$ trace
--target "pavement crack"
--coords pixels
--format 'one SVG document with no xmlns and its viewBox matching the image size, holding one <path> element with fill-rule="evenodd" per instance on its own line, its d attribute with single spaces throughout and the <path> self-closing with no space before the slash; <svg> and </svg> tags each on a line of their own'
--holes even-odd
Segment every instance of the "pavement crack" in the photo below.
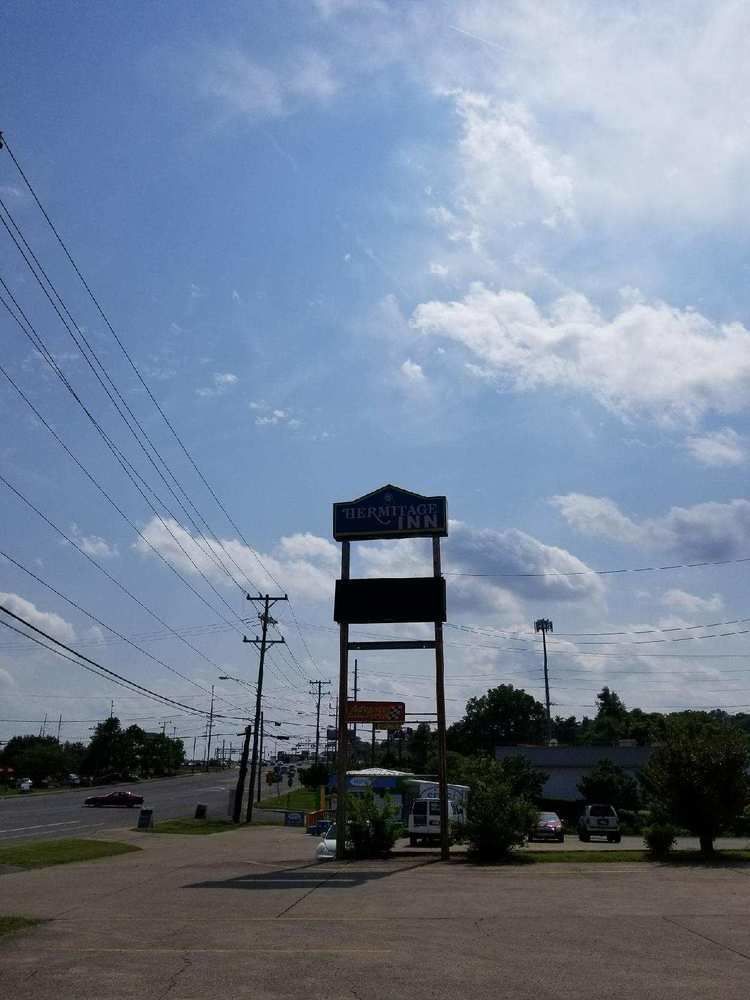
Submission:
<svg viewBox="0 0 750 1000">
<path fill-rule="evenodd" d="M 182 965 L 170 978 L 164 991 L 159 995 L 158 1000 L 164 1000 L 175 987 L 180 976 L 183 975 L 186 970 L 192 966 L 192 961 L 188 953 L 186 951 L 182 956 Z"/>
<path fill-rule="evenodd" d="M 746 960 L 750 961 L 750 954 L 749 954 L 724 943 L 700 931 L 694 929 L 671 917 L 663 916 L 662 919 L 687 932 L 715 945 L 720 948 Z"/>
<path fill-rule="evenodd" d="M 337 875 L 337 872 L 332 872 L 326 876 L 322 877 L 320 881 L 314 885 L 306 892 L 278 914 L 277 915 L 276 919 L 283 917 L 320 887 L 325 885 L 329 880 Z"/>
</svg>

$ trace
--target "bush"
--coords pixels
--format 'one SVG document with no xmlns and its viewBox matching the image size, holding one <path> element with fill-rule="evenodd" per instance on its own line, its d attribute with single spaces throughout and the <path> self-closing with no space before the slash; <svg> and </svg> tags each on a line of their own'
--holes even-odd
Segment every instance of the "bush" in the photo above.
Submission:
<svg viewBox="0 0 750 1000">
<path fill-rule="evenodd" d="M 644 829 L 644 841 L 648 850 L 654 858 L 665 858 L 675 843 L 675 836 L 676 832 L 674 826 L 669 823 L 664 822 L 660 823 L 655 823 Z"/>
<path fill-rule="evenodd" d="M 538 809 L 526 796 L 516 794 L 503 771 L 494 760 L 484 759 L 477 761 L 473 773 L 469 778 L 470 789 L 465 836 L 468 842 L 470 857 L 482 861 L 491 861 L 505 859 L 513 847 L 522 845 L 526 834 L 536 820 Z"/>
<path fill-rule="evenodd" d="M 392 803 L 390 797 L 386 794 L 381 805 L 377 802 L 371 788 L 361 793 L 347 795 L 348 838 L 351 842 L 354 857 L 359 859 L 382 856 L 389 853 L 401 832 L 400 825 L 395 821 L 399 811 Z"/>
</svg>

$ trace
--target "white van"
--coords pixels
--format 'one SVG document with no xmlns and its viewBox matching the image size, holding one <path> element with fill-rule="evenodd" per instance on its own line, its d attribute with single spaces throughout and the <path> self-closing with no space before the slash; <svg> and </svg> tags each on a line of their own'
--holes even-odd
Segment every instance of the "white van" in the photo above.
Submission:
<svg viewBox="0 0 750 1000">
<path fill-rule="evenodd" d="M 408 823 L 409 840 L 412 847 L 418 846 L 420 841 L 424 844 L 439 843 L 441 835 L 440 812 L 440 803 L 438 798 L 420 798 L 415 800 L 411 806 Z M 449 830 L 452 837 L 459 831 L 455 828 L 465 825 L 465 814 L 463 804 L 452 800 L 447 801 Z"/>
</svg>

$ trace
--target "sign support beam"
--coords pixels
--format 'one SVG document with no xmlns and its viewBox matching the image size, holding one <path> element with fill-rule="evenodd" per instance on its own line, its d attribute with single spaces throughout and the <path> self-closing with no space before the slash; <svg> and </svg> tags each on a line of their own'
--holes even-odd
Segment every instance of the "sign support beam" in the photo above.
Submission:
<svg viewBox="0 0 750 1000">
<path fill-rule="evenodd" d="M 441 832 L 441 858 L 445 861 L 450 859 L 450 833 L 448 825 L 447 757 L 446 723 L 444 676 L 443 626 L 442 621 L 435 621 L 436 685 L 436 696 L 438 740 L 438 774 Z M 435 536 L 432 541 L 433 545 L 433 571 L 436 578 L 441 576 L 441 557 L 439 537 Z"/>
<path fill-rule="evenodd" d="M 349 627 L 348 623 L 340 622 L 340 661 L 338 711 L 337 774 L 337 798 L 336 821 L 337 830 L 336 845 L 336 858 L 340 861 L 345 860 L 346 828 L 346 803 L 348 752 L 347 704 L 348 698 L 348 665 Z M 345 539 L 342 543 L 341 580 L 348 580 L 350 576 L 350 542 Z"/>
</svg>

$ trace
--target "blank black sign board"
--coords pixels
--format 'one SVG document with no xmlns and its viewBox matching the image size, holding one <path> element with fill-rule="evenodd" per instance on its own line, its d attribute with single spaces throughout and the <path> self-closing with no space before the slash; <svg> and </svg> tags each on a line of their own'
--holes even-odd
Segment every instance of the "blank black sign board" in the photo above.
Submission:
<svg viewBox="0 0 750 1000">
<path fill-rule="evenodd" d="M 445 580 L 441 577 L 425 577 L 421 578 L 397 578 L 336 580 L 334 620 L 340 623 L 358 624 L 377 623 L 433 622 L 446 620 L 446 593 Z"/>
</svg>

